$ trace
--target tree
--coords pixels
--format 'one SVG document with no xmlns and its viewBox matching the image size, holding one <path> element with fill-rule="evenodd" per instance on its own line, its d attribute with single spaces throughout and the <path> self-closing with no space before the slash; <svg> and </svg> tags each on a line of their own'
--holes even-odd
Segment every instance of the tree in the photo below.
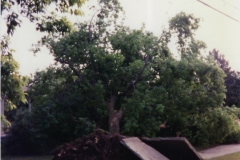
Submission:
<svg viewBox="0 0 240 160">
<path fill-rule="evenodd" d="M 31 22 L 38 22 L 41 18 L 37 15 L 42 14 L 46 14 L 48 7 L 53 4 L 55 8 L 55 11 L 61 13 L 70 13 L 76 15 L 82 15 L 83 13 L 80 9 L 80 8 L 85 2 L 85 0 L 75 0 L 53 1 L 49 0 L 45 1 L 31 0 L 26 1 L 22 0 L 13 1 L 11 0 L 1 0 L 1 15 L 5 15 L 2 13 L 7 12 L 6 19 L 7 30 L 7 34 L 9 34 L 13 35 L 14 31 L 16 27 L 21 25 L 21 20 L 19 19 L 20 15 L 21 15 L 28 18 Z M 44 31 L 44 29 L 50 31 L 54 31 L 56 28 L 59 32 L 63 31 L 61 25 L 66 23 L 62 22 L 62 18 L 56 20 L 56 16 L 50 15 L 48 16 L 44 16 L 42 17 L 42 23 L 37 23 L 37 24 L 41 31 Z M 18 7 L 18 12 L 14 12 L 14 7 Z M 49 19 L 53 19 L 53 22 L 48 21 Z M 48 23 L 44 23 L 47 19 Z"/>
<path fill-rule="evenodd" d="M 89 28 L 85 27 L 86 28 L 81 28 L 80 32 L 77 32 L 62 39 L 57 43 L 53 42 L 51 44 L 52 48 L 52 52 L 56 58 L 55 60 L 62 63 L 63 67 L 69 66 L 72 70 L 73 74 L 78 77 L 77 81 L 79 81 L 80 85 L 86 88 L 86 90 L 96 92 L 100 95 L 104 95 L 101 98 L 93 93 L 89 94 L 88 100 L 95 102 L 93 106 L 106 105 L 109 110 L 109 129 L 111 133 L 119 133 L 119 122 L 123 115 L 123 109 L 120 104 L 124 102 L 127 96 L 131 97 L 135 86 L 140 82 L 144 80 L 148 80 L 151 75 L 148 75 L 151 63 L 150 62 L 153 56 L 161 56 L 159 50 L 157 38 L 153 37 L 152 34 L 143 33 L 140 31 L 132 31 L 128 30 L 129 34 L 119 31 L 116 35 L 116 37 L 111 37 L 110 40 L 116 50 L 122 49 L 123 54 L 108 50 L 101 46 L 102 42 L 97 39 L 93 41 L 89 45 L 87 37 L 89 33 L 85 31 Z M 124 44 L 118 44 L 119 35 L 125 42 Z M 131 50 L 129 43 L 135 44 L 135 48 Z M 74 46 L 72 44 L 76 42 L 80 42 Z M 142 55 L 139 55 L 140 50 L 142 50 Z M 137 39 L 139 43 L 133 42 Z M 155 48 L 152 52 L 149 50 Z M 138 36 L 138 39 L 134 38 Z M 72 46 L 75 48 L 69 47 Z"/>
<path fill-rule="evenodd" d="M 17 63 L 16 62 L 12 57 L 13 56 L 2 56 L 1 63 L 1 69 L 2 73 L 1 78 L 2 85 L 1 86 L 1 97 L 5 102 L 5 110 L 10 110 L 14 109 L 19 102 L 26 102 L 25 94 L 23 88 L 23 86 L 27 84 L 27 77 L 21 77 L 17 71 L 18 67 Z"/>
<path fill-rule="evenodd" d="M 51 4 L 55 4 L 55 9 L 57 12 L 74 14 L 75 16 L 83 14 L 80 8 L 85 2 L 85 0 L 67 1 L 16 1 L 1 0 L 1 15 L 6 15 L 7 35 L 3 35 L 1 42 L 2 76 L 2 82 L 6 83 L 2 87 L 2 92 L 10 92 L 8 93 L 2 93 L 2 98 L 5 98 L 6 108 L 12 109 L 16 107 L 17 102 L 12 103 L 14 97 L 11 97 L 12 101 L 8 101 L 10 95 L 11 89 L 9 86 L 14 85 L 12 84 L 18 85 L 19 88 L 16 95 L 14 99 L 17 99 L 25 103 L 26 99 L 23 90 L 19 85 L 26 85 L 26 77 L 20 77 L 19 73 L 17 72 L 18 66 L 17 62 L 13 58 L 12 54 L 13 50 L 8 48 L 8 46 L 10 39 L 10 35 L 13 35 L 15 28 L 21 24 L 20 18 L 19 20 L 20 15 L 27 17 L 32 22 L 36 23 L 37 27 L 35 28 L 41 32 L 46 32 L 49 34 L 43 37 L 32 51 L 35 53 L 40 50 L 40 47 L 44 44 L 47 37 L 59 38 L 66 34 L 70 33 L 73 29 L 72 23 L 65 17 L 58 17 L 55 12 L 51 12 L 50 14 L 46 14 L 48 8 Z M 98 2 L 102 5 L 107 5 L 108 6 L 112 5 L 116 5 L 116 7 L 119 7 L 119 4 L 117 0 L 107 1 L 102 0 Z M 14 12 L 15 4 L 18 8 L 19 13 Z M 44 15 L 39 17 L 37 17 L 44 13 Z M 13 77 L 10 81 L 9 77 Z M 7 90 L 4 88 L 8 86 Z M 8 96 L 5 94 L 9 94 Z"/>
<path fill-rule="evenodd" d="M 127 117 L 127 114 L 135 115 L 135 120 L 145 115 L 145 120 L 141 119 L 145 125 L 152 123 L 156 131 L 157 125 L 161 119 L 159 115 L 165 110 L 172 111 L 182 109 L 182 113 L 189 111 L 196 113 L 202 111 L 203 113 L 205 107 L 215 107 L 221 105 L 224 97 L 223 74 L 219 68 L 214 66 L 209 60 L 204 61 L 197 56 L 199 54 L 196 46 L 203 46 L 202 43 L 192 40 L 192 30 L 196 29 L 198 25 L 198 20 L 191 22 L 192 15 L 179 14 L 190 22 L 178 27 L 183 29 L 192 28 L 188 26 L 195 26 L 190 30 L 186 29 L 187 34 L 180 34 L 180 38 L 184 39 L 191 38 L 191 45 L 180 45 L 180 47 L 189 49 L 188 58 L 183 57 L 179 63 L 171 57 L 171 54 L 167 46 L 170 36 L 170 32 L 165 31 L 160 38 L 155 37 L 152 33 L 141 30 L 131 30 L 125 27 L 115 27 L 116 31 L 110 32 L 106 32 L 105 16 L 112 12 L 106 12 L 107 8 L 104 12 L 100 11 L 94 25 L 91 21 L 90 25 L 82 23 L 77 31 L 60 39 L 59 41 L 49 40 L 50 49 L 56 61 L 62 65 L 62 68 L 70 68 L 72 75 L 77 76 L 76 82 L 83 88 L 97 92 L 98 95 L 92 93 L 87 97 L 96 111 L 100 105 L 108 109 L 109 117 L 109 131 L 113 134 L 119 133 L 120 129 L 119 125 L 124 115 Z M 177 87 L 181 92 L 180 93 L 175 88 L 171 88 L 171 86 Z M 174 18 L 169 22 L 176 24 Z M 190 97 L 197 99 L 197 101 L 192 101 Z M 184 90 L 179 88 L 185 86 Z M 196 98 L 199 93 L 200 98 Z M 186 107 L 184 102 L 188 102 Z M 188 53 L 186 49 L 184 53 Z M 163 71 L 164 67 L 167 71 Z"/>
<path fill-rule="evenodd" d="M 26 103 L 27 102 L 23 88 L 28 82 L 28 77 L 24 76 L 23 77 L 19 75 L 18 70 L 19 67 L 17 62 L 14 59 L 12 55 L 13 50 L 9 50 L 8 47 L 8 37 L 4 37 L 1 44 L 0 49 L 1 47 L 1 101 L 3 101 L 4 109 L 4 110 L 9 111 L 15 109 L 20 102 Z M 4 115 L 1 115 L 1 119 L 2 119 L 8 127 L 10 124 Z"/>
<path fill-rule="evenodd" d="M 4 85 L 2 85 L 2 92 L 1 96 L 5 101 L 5 110 L 16 108 L 16 105 L 19 101 L 26 102 L 26 99 L 21 85 L 26 85 L 27 79 L 26 77 L 21 77 L 17 71 L 19 67 L 17 63 L 13 58 L 12 53 L 14 50 L 9 48 L 8 46 L 10 39 L 9 35 L 13 35 L 15 28 L 21 24 L 20 15 L 28 18 L 32 22 L 36 23 L 37 26 L 36 29 L 42 32 L 48 32 L 50 36 L 54 37 L 65 34 L 71 32 L 73 25 L 64 17 L 59 17 L 53 12 L 49 15 L 46 14 L 48 7 L 54 3 L 56 12 L 64 13 L 68 13 L 76 15 L 81 15 L 83 14 L 80 8 L 85 2 L 85 0 L 67 1 L 28 1 L 16 0 L 18 1 L 1 0 L 1 15 L 5 16 L 7 28 L 7 35 L 3 35 L 1 41 L 1 60 L 2 64 L 1 67 L 2 71 L 2 75 L 1 79 Z M 39 51 L 39 44 L 33 51 L 35 52 Z M 41 14 L 45 14 L 45 15 L 40 18 L 37 16 Z M 18 13 L 13 9 L 16 7 L 18 8 Z M 12 86 L 19 88 L 17 89 L 12 89 Z M 42 40 L 43 42 L 45 37 L 43 37 Z"/>
<path fill-rule="evenodd" d="M 210 120 L 216 127 L 221 117 L 226 124 L 236 117 L 216 116 L 219 109 L 223 104 L 225 96 L 224 73 L 216 64 L 211 56 L 205 57 L 201 56 L 201 51 L 206 45 L 202 42 L 194 40 L 192 30 L 187 36 L 181 38 L 189 42 L 179 47 L 181 56 L 179 60 L 174 59 L 170 50 L 167 45 L 172 35 L 173 30 L 164 30 L 159 38 L 143 29 L 135 30 L 117 24 L 120 7 L 111 8 L 116 5 L 104 5 L 97 9 L 90 22 L 79 23 L 73 32 L 58 39 L 46 38 L 45 43 L 49 48 L 56 61 L 56 65 L 50 67 L 43 71 L 37 72 L 30 82 L 31 87 L 28 93 L 32 100 L 33 111 L 31 115 L 22 116 L 26 112 L 20 111 L 16 117 L 18 120 L 12 128 L 12 144 L 19 143 L 14 139 L 21 129 L 23 135 L 31 137 L 29 143 L 39 149 L 47 149 L 90 133 L 95 128 L 101 128 L 108 131 L 112 134 L 122 133 L 127 135 L 155 137 L 159 131 L 159 125 L 165 122 L 174 129 L 174 136 L 178 132 L 195 141 L 205 141 L 200 137 L 205 137 L 211 134 L 205 134 Z M 197 133 L 191 135 L 189 127 L 196 127 Z M 224 132 L 223 127 L 219 129 L 226 138 L 231 132 Z M 193 15 L 180 14 L 190 20 Z M 12 146 L 24 146 L 25 141 L 22 139 L 20 144 Z M 170 21 L 174 24 L 180 19 L 174 18 Z M 198 21 L 189 20 L 192 24 L 198 25 Z M 188 26 L 184 23 L 181 27 L 188 30 Z M 230 129 L 234 128 L 236 124 L 231 124 Z M 223 141 L 218 139 L 214 142 Z"/>
<path fill-rule="evenodd" d="M 80 9 L 85 2 L 85 0 L 69 0 L 53 1 L 49 0 L 45 1 L 41 0 L 15 0 L 17 1 L 11 0 L 1 0 L 1 15 L 5 18 L 6 22 L 6 28 L 7 26 L 6 34 L 3 35 L 1 41 L 1 45 L 5 48 L 4 52 L 8 52 L 8 44 L 10 39 L 10 35 L 13 35 L 15 30 L 17 26 L 21 27 L 21 16 L 28 18 L 32 22 L 36 24 L 36 30 L 43 32 L 47 32 L 48 36 L 55 37 L 55 38 L 71 32 L 72 28 L 73 28 L 71 23 L 66 17 L 62 16 L 58 16 L 55 12 L 60 13 L 65 13 L 65 14 L 69 13 L 76 16 L 84 14 Z M 46 36 L 43 36 L 41 40 L 37 44 L 33 45 L 34 47 L 30 49 L 35 53 L 39 51 Z M 54 4 L 55 11 L 52 11 L 49 15 L 48 13 L 50 6 L 53 6 Z M 16 10 L 17 7 L 17 12 Z"/>
<path fill-rule="evenodd" d="M 225 72 L 226 76 L 224 79 L 225 81 L 225 85 L 227 90 L 226 95 L 225 104 L 226 106 L 230 106 L 234 105 L 238 107 L 240 107 L 240 72 L 234 71 L 233 71 L 229 65 L 229 62 L 225 59 L 224 55 L 220 55 L 218 51 L 214 49 L 213 51 L 209 53 L 209 54 L 213 56 L 215 60 L 221 69 Z"/>
</svg>

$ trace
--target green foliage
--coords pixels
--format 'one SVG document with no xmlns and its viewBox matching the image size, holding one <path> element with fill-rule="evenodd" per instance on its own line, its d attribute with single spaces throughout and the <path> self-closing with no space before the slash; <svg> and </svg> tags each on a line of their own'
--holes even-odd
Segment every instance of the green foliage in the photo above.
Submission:
<svg viewBox="0 0 240 160">
<path fill-rule="evenodd" d="M 1 52 L 1 56 L 12 56 L 12 53 L 15 52 L 13 49 L 9 49 L 10 39 L 11 38 L 7 35 L 3 35 L 1 41 L 0 48 Z M 15 65 L 15 68 L 18 68 L 18 65 Z"/>
<path fill-rule="evenodd" d="M 219 67 L 225 72 L 226 76 L 224 79 L 225 80 L 225 84 L 227 91 L 226 93 L 225 106 L 230 106 L 234 105 L 238 107 L 240 107 L 240 72 L 236 71 L 233 71 L 229 65 L 229 62 L 225 59 L 224 55 L 220 55 L 217 50 L 214 49 L 213 51 L 209 53 L 214 59 Z"/>
<path fill-rule="evenodd" d="M 65 142 L 67 142 L 91 133 L 96 128 L 96 124 L 107 124 L 105 119 L 106 115 L 105 110 L 101 110 L 100 104 L 99 100 L 91 101 L 87 98 L 93 98 L 97 95 L 101 95 L 101 83 L 97 84 L 92 88 L 86 88 L 87 90 L 82 86 L 74 82 L 75 86 L 70 85 L 76 77 L 67 77 L 64 72 L 58 69 L 50 67 L 43 71 L 37 72 L 34 77 L 30 82 L 30 89 L 28 93 L 31 98 L 33 108 L 31 114 L 27 113 L 19 109 L 14 120 L 14 125 L 11 127 L 9 141 L 6 146 L 13 153 L 19 152 L 20 153 L 41 153 L 46 152 Z M 21 137 L 26 138 L 26 134 L 29 141 L 26 142 L 22 139 L 16 140 L 15 137 Z M 27 142 L 31 148 L 23 147 Z M 96 93 L 91 97 L 87 95 L 92 92 Z M 100 107 L 95 108 L 96 104 Z M 15 148 L 11 146 L 17 146 Z"/>
<path fill-rule="evenodd" d="M 57 14 L 52 13 L 52 15 L 48 16 L 42 16 L 44 17 L 41 21 L 41 22 L 36 24 L 38 25 L 36 29 L 37 30 L 39 30 L 41 32 L 48 32 L 48 33 L 53 35 L 57 33 L 58 34 L 65 35 L 63 34 L 69 33 L 73 30 L 73 26 L 69 20 L 68 21 L 66 17 L 61 17 L 59 20 L 56 15 Z"/>
<path fill-rule="evenodd" d="M 79 97 L 80 90 L 77 86 L 71 87 L 65 83 L 71 81 L 69 77 L 63 77 L 63 75 L 59 74 L 59 70 L 55 68 L 50 67 L 45 71 L 36 72 L 34 79 L 30 81 L 31 88 L 28 93 L 31 98 L 33 107 L 30 115 L 26 110 L 18 109 L 12 126 L 9 132 L 10 138 L 3 147 L 8 149 L 10 153 L 23 154 L 28 154 L 48 152 L 48 151 L 65 142 L 67 142 L 83 136 L 87 134 L 92 133 L 96 126 L 94 120 L 98 118 L 96 115 L 104 116 L 100 110 L 98 114 L 90 113 L 90 107 L 88 112 L 82 103 L 89 103 L 84 101 L 84 97 Z M 95 87 L 94 90 L 96 90 L 98 86 Z"/>
<path fill-rule="evenodd" d="M 183 12 L 182 12 L 178 14 L 169 21 L 170 26 L 169 26 L 171 31 L 174 33 L 177 33 L 178 38 L 178 42 L 180 49 L 188 44 L 186 43 L 189 39 L 193 38 L 194 31 L 198 29 L 199 25 L 200 18 L 196 18 L 192 15 L 188 15 Z"/>
<path fill-rule="evenodd" d="M 209 57 L 205 58 L 200 56 L 200 50 L 206 47 L 204 43 L 193 39 L 193 31 L 197 29 L 199 19 L 194 19 L 192 15 L 186 15 L 181 12 L 180 19 L 176 18 L 169 22 L 171 26 L 178 21 L 188 21 L 179 27 L 184 27 L 185 33 L 180 33 L 180 38 L 186 39 L 190 37 L 192 42 L 180 47 L 189 49 L 182 53 L 182 58 L 178 61 L 172 58 L 171 54 L 166 45 L 170 36 L 170 32 L 164 32 L 160 39 L 156 37 L 151 33 L 143 30 L 131 30 L 126 27 L 116 27 L 116 31 L 104 35 L 102 31 L 106 29 L 104 22 L 90 29 L 88 25 L 83 23 L 79 25 L 78 31 L 66 36 L 59 41 L 49 40 L 48 41 L 52 54 L 56 57 L 55 60 L 60 63 L 62 68 L 67 68 L 71 70 L 71 74 L 78 77 L 76 81 L 82 85 L 85 92 L 84 97 L 89 102 L 83 103 L 86 108 L 96 105 L 95 99 L 101 102 L 102 112 L 104 109 L 104 104 L 107 104 L 112 94 L 117 98 L 114 108 L 116 114 L 121 108 L 124 113 L 124 119 L 121 124 L 123 133 L 131 135 L 136 135 L 155 136 L 158 131 L 158 125 L 162 122 L 167 121 L 172 124 L 177 126 L 177 130 L 181 131 L 186 130 L 187 126 L 196 124 L 195 116 L 200 114 L 206 112 L 207 108 L 213 108 L 217 106 L 221 106 L 225 97 L 225 90 L 223 78 L 224 74 Z M 103 21 L 101 15 L 97 22 Z M 100 88 L 94 89 L 98 84 Z M 147 131 L 146 126 L 151 126 Z M 98 93 L 95 96 L 94 91 Z M 104 114 L 108 111 L 105 109 Z M 80 97 L 84 94 L 79 94 Z M 177 29 L 173 27 L 172 30 Z"/>
<path fill-rule="evenodd" d="M 195 58 L 191 60 L 189 59 L 182 59 L 179 61 L 172 59 L 163 60 L 159 61 L 158 66 L 156 69 L 158 71 L 159 79 L 156 80 L 157 85 L 161 86 L 165 91 L 165 97 L 162 103 L 165 107 L 166 118 L 171 123 L 175 122 L 180 123 L 184 126 L 189 125 L 194 125 L 194 122 L 182 123 L 184 122 L 188 122 L 184 118 L 190 117 L 193 115 L 203 112 L 205 112 L 206 108 L 212 108 L 222 104 L 225 96 L 225 88 L 223 85 L 223 78 L 224 74 L 220 69 L 212 65 L 207 61 L 200 60 Z M 183 122 L 179 120 L 183 118 Z"/>
<path fill-rule="evenodd" d="M 11 124 L 6 118 L 6 116 L 2 115 L 1 116 L 1 121 L 2 125 L 1 126 L 4 132 L 7 132 L 11 126 Z"/>
<path fill-rule="evenodd" d="M 75 136 L 78 137 L 83 137 L 81 136 L 87 135 L 93 132 L 96 127 L 95 123 L 90 121 L 86 118 L 78 118 L 78 120 L 76 128 L 74 132 Z"/>
<path fill-rule="evenodd" d="M 209 110 L 200 117 L 197 125 L 199 129 L 196 136 L 197 142 L 203 145 L 215 144 L 218 143 L 235 141 L 235 142 L 239 140 L 240 127 L 236 121 L 238 117 L 237 118 L 236 113 L 239 113 L 240 110 L 237 108 L 228 108 L 230 107 L 220 108 L 221 107 L 210 110 Z"/>
<path fill-rule="evenodd" d="M 15 1 L 7 0 L 1 0 L 1 14 L 2 16 L 3 12 L 7 12 L 6 20 L 7 30 L 7 34 L 9 34 L 13 35 L 16 26 L 20 26 L 21 22 L 19 18 L 19 14 L 20 15 L 27 17 L 31 22 L 38 21 L 39 19 L 38 14 L 42 14 L 46 13 L 47 10 L 50 5 L 54 4 L 55 6 L 55 10 L 60 13 L 68 13 L 76 15 L 81 15 L 83 14 L 80 8 L 85 2 L 85 0 L 67 0 L 62 1 L 54 0 L 55 1 L 49 0 L 37 0 L 31 1 L 19 0 Z M 17 5 L 19 13 L 14 12 L 12 8 L 13 8 L 14 5 Z M 52 28 L 48 28 L 47 27 L 48 31 L 53 30 Z M 61 20 L 57 21 L 61 23 Z M 49 19 L 47 18 L 45 17 L 45 19 Z M 55 21 L 54 23 L 51 24 L 55 24 Z M 55 26 L 59 27 L 58 25 Z"/>
<path fill-rule="evenodd" d="M 131 30 L 126 27 L 116 27 L 116 32 L 108 33 L 108 35 L 103 34 L 102 30 L 106 30 L 104 24 L 98 25 L 101 29 L 92 27 L 90 31 L 87 24 L 79 24 L 79 30 L 67 36 L 56 42 L 52 40 L 48 41 L 52 54 L 56 57 L 55 60 L 61 64 L 63 68 L 67 67 L 71 69 L 73 76 L 77 76 L 80 83 L 84 85 L 87 93 L 85 99 L 89 96 L 87 104 L 96 104 L 94 99 L 100 99 L 103 107 L 110 100 L 110 96 L 113 95 L 117 97 L 114 108 L 116 114 L 121 108 L 125 114 L 122 123 L 122 133 L 130 135 L 147 136 L 156 136 L 159 124 L 165 121 L 176 127 L 176 131 L 186 131 L 188 126 L 193 126 L 197 124 L 196 116 L 206 112 L 207 109 L 222 106 L 225 95 L 225 90 L 223 77 L 225 76 L 222 70 L 216 66 L 210 57 L 203 58 L 200 54 L 200 50 L 206 47 L 204 43 L 193 39 L 193 31 L 197 29 L 199 20 L 190 15 L 182 13 L 170 21 L 171 29 L 180 32 L 180 28 L 183 27 L 184 33 L 179 33 L 179 37 L 185 39 L 190 38 L 191 43 L 178 46 L 186 50 L 182 50 L 181 60 L 177 60 L 173 59 L 169 50 L 165 44 L 169 42 L 170 32 L 165 31 L 162 35 L 160 39 L 156 37 L 151 33 L 143 30 Z M 93 88 L 97 83 L 103 88 L 99 98 L 99 94 L 92 96 L 93 93 L 88 91 L 88 88 Z M 188 21 L 179 26 L 173 26 L 179 21 Z M 147 130 L 145 126 L 150 126 Z M 97 93 L 100 90 L 96 89 Z"/>
<path fill-rule="evenodd" d="M 9 41 L 9 37 L 7 36 L 3 36 L 3 38 L 1 41 L 0 49 L 1 51 L 1 105 L 3 100 L 4 110 L 7 111 L 7 112 L 17 108 L 17 105 L 21 103 L 25 103 L 27 102 L 23 88 L 23 86 L 26 86 L 28 82 L 28 77 L 24 76 L 22 78 L 18 72 L 19 66 L 17 62 L 14 59 L 12 55 L 13 50 L 8 48 Z M 11 124 L 4 115 L 1 115 L 1 120 L 3 123 L 4 129 L 6 132 L 10 128 Z"/>
<path fill-rule="evenodd" d="M 28 77 L 21 77 L 18 72 L 18 68 L 19 68 L 18 64 L 14 59 L 11 53 L 8 53 L 4 55 L 4 52 L 2 52 L 1 57 L 1 99 L 3 99 L 4 100 L 5 110 L 8 111 L 13 109 L 17 107 L 15 106 L 21 102 L 25 103 L 27 102 L 23 88 L 28 82 Z M 1 50 L 3 51 L 2 47 L 1 45 Z"/>
<path fill-rule="evenodd" d="M 117 15 L 122 10 L 117 1 L 101 1 L 100 8 L 89 22 L 79 23 L 76 30 L 59 39 L 51 38 L 45 38 L 45 43 L 55 58 L 56 66 L 52 66 L 43 71 L 37 73 L 30 83 L 31 87 L 28 94 L 32 99 L 33 112 L 28 120 L 33 125 L 30 132 L 37 148 L 46 149 L 89 133 L 95 128 L 111 129 L 113 123 L 120 128 L 120 133 L 128 135 L 154 137 L 158 135 L 160 123 L 166 122 L 174 128 L 174 132 L 181 132 L 197 143 L 216 143 L 223 142 L 226 137 L 238 131 L 233 121 L 235 117 L 234 111 L 217 107 L 222 106 L 225 98 L 224 73 L 215 63 L 211 57 L 202 57 L 199 52 L 205 48 L 205 43 L 193 39 L 193 31 L 197 29 L 199 20 L 190 15 L 181 13 L 170 21 L 170 31 L 164 31 L 159 38 L 144 30 L 134 30 L 115 24 Z M 186 41 L 190 39 L 190 43 L 180 43 L 181 60 L 174 59 L 167 45 L 173 30 L 179 33 L 180 40 Z M 197 125 L 197 134 L 193 135 L 188 128 Z M 219 131 L 219 137 L 214 137 L 215 131 Z"/>
<path fill-rule="evenodd" d="M 31 122 L 30 116 L 27 110 L 19 109 L 18 110 L 16 114 L 14 123 L 12 123 L 12 127 L 10 129 L 8 136 L 9 136 L 2 144 L 2 148 L 5 150 L 6 154 L 16 154 L 31 153 L 35 153 L 37 149 L 34 145 L 34 140 L 32 139 L 33 135 L 31 133 L 31 129 L 33 126 L 33 124 Z"/>
<path fill-rule="evenodd" d="M 113 50 L 107 50 L 102 47 L 106 43 L 97 37 L 93 38 L 89 43 L 89 35 L 87 25 L 82 24 L 80 30 L 73 34 L 69 35 L 57 42 L 51 41 L 50 43 L 52 52 L 56 60 L 61 63 L 63 68 L 67 65 L 71 68 L 74 76 L 78 76 L 78 80 L 84 85 L 83 91 L 87 90 L 84 95 L 85 99 L 89 101 L 86 105 L 90 103 L 96 106 L 103 106 L 103 107 L 107 113 L 106 105 L 110 98 L 110 95 L 114 94 L 117 98 L 115 107 L 116 112 L 121 108 L 125 108 L 124 105 L 125 101 L 134 97 L 135 93 L 136 92 L 131 89 L 143 87 L 142 91 L 148 89 L 148 84 L 144 81 L 152 81 L 154 74 L 151 70 L 151 66 L 154 65 L 155 60 L 163 57 L 168 54 L 161 53 L 163 47 L 159 46 L 158 38 L 153 36 L 153 34 L 142 30 L 131 30 L 128 28 L 122 27 L 114 34 L 109 37 Z M 155 106 L 148 94 L 148 100 L 151 105 L 148 107 L 153 114 L 155 112 L 150 108 Z M 144 85 L 136 85 L 140 80 Z M 94 103 L 96 98 L 100 103 Z M 149 122 L 152 119 L 146 120 L 145 124 Z M 156 120 L 155 124 L 158 123 L 156 118 L 152 118 Z M 141 117 L 145 115 L 141 115 L 140 119 L 145 120 Z M 155 125 L 155 132 L 158 125 Z M 137 107 L 136 109 L 144 113 Z M 146 64 L 148 60 L 150 64 Z M 93 35 L 95 35 L 93 30 Z M 98 85 L 99 87 L 95 89 Z M 140 103 L 142 103 L 141 99 Z M 143 126 L 141 130 L 143 130 Z"/>
<path fill-rule="evenodd" d="M 161 87 L 155 87 L 150 90 L 150 89 L 151 88 L 147 89 L 144 87 L 139 87 L 140 85 L 139 83 L 138 89 L 135 90 L 132 97 L 127 99 L 125 104 L 123 104 L 125 113 L 123 131 L 121 131 L 125 134 L 135 136 L 140 136 L 155 137 L 159 129 L 158 127 L 162 119 L 163 112 L 165 108 L 164 107 L 161 103 L 162 103 L 163 97 L 158 97 L 164 93 L 164 92 Z"/>
</svg>

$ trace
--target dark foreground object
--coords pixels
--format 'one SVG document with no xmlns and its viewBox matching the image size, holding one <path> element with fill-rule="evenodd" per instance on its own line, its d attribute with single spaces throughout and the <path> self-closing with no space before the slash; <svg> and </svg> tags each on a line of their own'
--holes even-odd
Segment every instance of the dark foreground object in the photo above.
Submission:
<svg viewBox="0 0 240 160">
<path fill-rule="evenodd" d="M 128 148 L 137 156 L 141 159 L 146 160 L 169 160 L 169 159 L 150 146 L 142 142 L 139 138 L 135 137 L 130 137 L 132 138 L 128 138 L 122 139 L 121 143 Z"/>
<path fill-rule="evenodd" d="M 142 141 L 148 145 L 152 147 L 171 160 L 199 160 L 203 159 L 201 157 L 188 141 L 186 138 L 182 137 L 174 137 L 170 138 L 141 138 Z"/>
<path fill-rule="evenodd" d="M 160 160 L 168 159 L 173 160 L 200 160 L 202 159 L 191 145 L 186 138 L 140 138 L 141 140 L 135 137 L 127 137 L 120 135 L 111 135 L 107 133 L 100 130 L 96 130 L 95 133 L 84 137 L 73 142 L 67 143 L 57 148 L 52 152 L 54 156 L 53 160 L 137 160 L 142 159 L 147 160 L 152 159 L 150 160 L 157 159 L 155 157 Z"/>
<path fill-rule="evenodd" d="M 84 137 L 73 142 L 67 143 L 55 149 L 53 152 L 54 157 L 53 160 L 139 160 L 139 158 L 135 155 L 128 149 L 121 144 L 120 141 L 125 137 L 121 135 L 110 135 L 99 130 L 98 129 L 95 133 Z"/>
<path fill-rule="evenodd" d="M 1 156 L 1 160 L 50 160 L 54 157 L 51 155 L 41 155 L 27 156 L 22 156 L 18 155 L 12 156 L 14 155 L 9 156 L 11 155 L 7 155 L 5 156 Z"/>
</svg>

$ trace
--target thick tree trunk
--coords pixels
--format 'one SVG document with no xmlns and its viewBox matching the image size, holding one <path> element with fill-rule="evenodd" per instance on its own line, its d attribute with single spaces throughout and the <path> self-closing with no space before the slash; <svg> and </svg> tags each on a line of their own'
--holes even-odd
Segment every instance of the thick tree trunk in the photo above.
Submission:
<svg viewBox="0 0 240 160">
<path fill-rule="evenodd" d="M 114 95 L 111 95 L 111 98 L 109 104 L 108 102 L 109 114 L 109 130 L 110 134 L 118 134 L 120 130 L 120 128 L 119 124 L 121 119 L 123 115 L 122 109 L 118 110 L 120 111 L 115 112 L 114 107 L 115 102 L 116 98 Z"/>
</svg>

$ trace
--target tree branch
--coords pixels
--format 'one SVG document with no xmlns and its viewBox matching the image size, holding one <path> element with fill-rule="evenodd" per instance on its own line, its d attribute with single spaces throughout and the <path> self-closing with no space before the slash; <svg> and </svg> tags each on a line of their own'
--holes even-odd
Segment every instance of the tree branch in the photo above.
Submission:
<svg viewBox="0 0 240 160">
<path fill-rule="evenodd" d="M 91 41 L 92 33 L 91 29 L 92 27 L 92 23 L 93 19 L 95 16 L 100 10 L 100 9 L 96 11 L 93 15 L 90 21 L 88 28 L 88 38 L 89 44 Z"/>
<path fill-rule="evenodd" d="M 64 64 L 68 64 L 70 68 L 71 68 L 75 75 L 77 75 L 79 79 L 82 79 L 83 77 L 70 63 L 59 59 L 57 58 L 55 58 L 56 61 L 61 63 Z"/>
<path fill-rule="evenodd" d="M 138 83 L 141 79 L 143 73 L 147 66 L 148 66 L 149 62 L 149 56 L 150 58 L 149 54 L 146 54 L 145 57 L 144 64 L 140 71 L 139 71 L 138 75 L 135 80 L 132 81 L 132 83 L 130 83 L 126 91 L 127 92 Z"/>
</svg>

